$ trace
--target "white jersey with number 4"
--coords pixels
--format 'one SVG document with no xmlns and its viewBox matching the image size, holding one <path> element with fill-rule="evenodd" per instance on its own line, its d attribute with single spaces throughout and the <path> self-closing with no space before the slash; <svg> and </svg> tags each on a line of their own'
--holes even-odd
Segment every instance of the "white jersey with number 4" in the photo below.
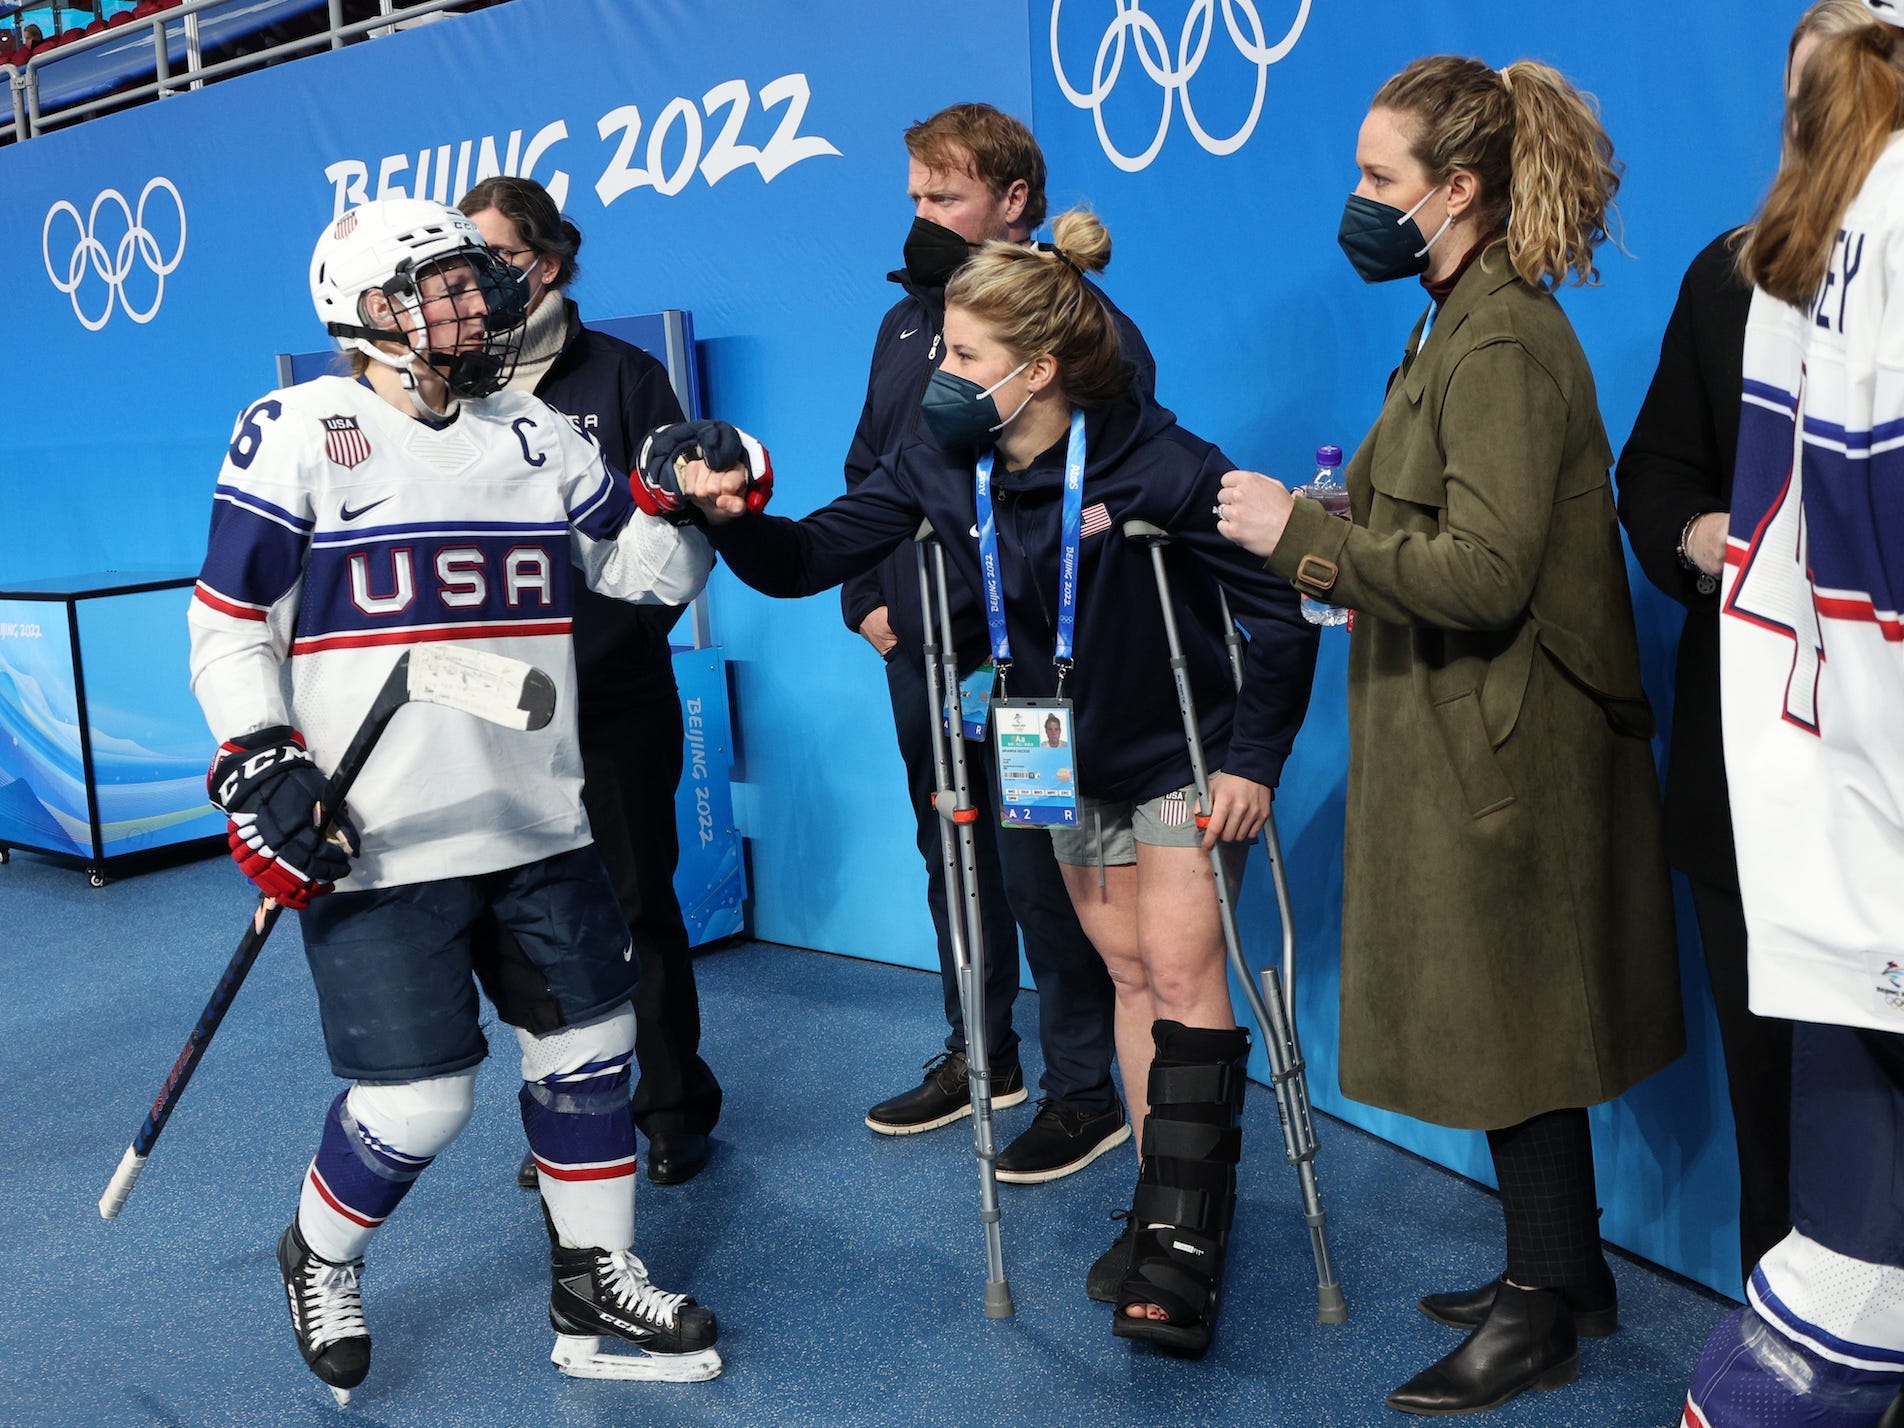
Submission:
<svg viewBox="0 0 1904 1428">
<path fill-rule="evenodd" d="M 713 558 L 702 533 L 641 514 L 594 442 L 537 397 L 509 390 L 461 405 L 453 420 L 437 427 L 402 414 L 359 380 L 329 376 L 271 393 L 241 415 L 217 484 L 207 554 L 190 611 L 192 685 L 219 740 L 280 723 L 301 729 L 320 769 L 334 769 L 397 657 L 411 644 L 456 639 L 542 668 L 556 686 L 556 717 L 536 733 L 506 729 L 449 709 L 420 704 L 399 710 L 348 797 L 364 842 L 345 891 L 475 874 L 520 865 L 586 844 L 570 619 L 575 568 L 597 591 L 641 603 L 683 604 L 700 592 Z"/>
<path fill-rule="evenodd" d="M 1755 292 L 1746 335 L 1743 402 L 1723 604 L 1721 657 L 1724 741 L 1748 934 L 1750 1006 L 1759 1014 L 1904 1032 L 1904 585 L 1904 136 L 1894 136 L 1844 217 L 1823 284 L 1804 311 Z"/>
</svg>

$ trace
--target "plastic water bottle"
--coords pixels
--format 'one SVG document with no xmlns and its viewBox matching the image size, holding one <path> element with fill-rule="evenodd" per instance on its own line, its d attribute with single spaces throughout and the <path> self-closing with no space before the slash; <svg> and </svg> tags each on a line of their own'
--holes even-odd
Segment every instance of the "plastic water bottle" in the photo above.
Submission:
<svg viewBox="0 0 1904 1428">
<path fill-rule="evenodd" d="M 1311 482 L 1291 492 L 1295 496 L 1319 501 L 1328 513 L 1345 519 L 1349 517 L 1349 495 L 1341 477 L 1342 451 L 1339 446 L 1325 445 L 1316 450 L 1316 470 Z M 1301 600 L 1302 613 L 1310 623 L 1321 626 L 1345 626 L 1351 614 L 1347 608 L 1316 600 L 1305 594 Z"/>
</svg>

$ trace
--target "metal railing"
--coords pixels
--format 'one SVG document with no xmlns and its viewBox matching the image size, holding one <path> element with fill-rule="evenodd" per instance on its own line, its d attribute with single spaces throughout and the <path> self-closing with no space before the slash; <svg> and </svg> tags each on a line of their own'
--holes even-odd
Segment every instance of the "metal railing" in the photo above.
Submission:
<svg viewBox="0 0 1904 1428">
<path fill-rule="evenodd" d="M 457 5 L 468 7 L 469 0 L 378 0 L 379 14 L 363 20 L 344 23 L 341 0 L 326 0 L 327 22 L 322 30 L 209 65 L 203 64 L 200 15 L 229 6 L 231 0 L 188 0 L 183 4 L 64 43 L 54 50 L 33 55 L 25 64 L 0 66 L 11 96 L 12 124 L 0 124 L 0 135 L 25 140 L 108 109 L 165 98 L 202 87 L 205 82 L 258 68 L 270 61 L 322 49 L 339 49 L 356 38 L 389 35 L 407 21 L 453 13 Z M 154 77 L 148 82 L 77 102 L 43 109 L 40 102 L 40 73 L 80 53 L 121 42 L 142 28 L 151 31 Z M 177 36 L 184 41 L 184 70 L 174 75 L 169 54 Z"/>
</svg>

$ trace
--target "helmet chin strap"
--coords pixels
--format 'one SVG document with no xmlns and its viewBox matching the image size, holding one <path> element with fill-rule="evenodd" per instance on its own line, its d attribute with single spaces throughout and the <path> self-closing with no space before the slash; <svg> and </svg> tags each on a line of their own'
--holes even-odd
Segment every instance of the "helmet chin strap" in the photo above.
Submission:
<svg viewBox="0 0 1904 1428">
<path fill-rule="evenodd" d="M 450 389 L 449 379 L 444 369 L 454 361 L 454 355 L 432 351 L 421 354 L 408 345 L 406 334 L 397 329 L 383 329 L 332 322 L 326 328 L 333 336 L 345 339 L 348 345 L 374 361 L 395 370 L 401 378 L 405 392 L 419 409 L 436 419 L 445 420 L 457 411 L 460 401 Z M 421 394 L 415 370 L 419 357 L 443 380 L 446 400 L 441 410 L 431 405 Z M 402 343 L 406 349 L 401 355 L 390 353 L 381 343 Z"/>
<path fill-rule="evenodd" d="M 406 390 L 415 404 L 422 410 L 434 418 L 445 421 L 459 409 L 460 401 L 450 389 L 446 378 L 444 382 L 445 399 L 443 408 L 439 410 L 432 406 L 423 396 L 416 380 L 415 369 L 415 358 L 413 353 L 412 362 L 400 370 Z M 436 364 L 426 360 L 426 365 L 437 371 L 439 378 L 443 378 L 443 373 L 436 369 Z"/>
</svg>

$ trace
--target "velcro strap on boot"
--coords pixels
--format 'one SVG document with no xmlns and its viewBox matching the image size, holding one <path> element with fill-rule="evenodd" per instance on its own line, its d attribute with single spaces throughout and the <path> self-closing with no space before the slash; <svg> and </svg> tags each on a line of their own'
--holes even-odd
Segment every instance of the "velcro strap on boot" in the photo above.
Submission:
<svg viewBox="0 0 1904 1428">
<path fill-rule="evenodd" d="M 1133 1243 L 1132 1262 L 1119 1291 L 1120 1312 L 1137 1303 L 1153 1303 L 1165 1310 L 1172 1324 L 1207 1316 L 1223 1273 L 1224 1247 L 1218 1240 L 1178 1230 L 1140 1232 Z"/>
<path fill-rule="evenodd" d="M 1228 1234 L 1235 1202 L 1229 1195 L 1212 1195 L 1206 1190 L 1141 1183 L 1135 1190 L 1131 1221 L 1136 1226 L 1165 1225 L 1217 1236 Z"/>
<path fill-rule="evenodd" d="M 1228 1063 L 1208 1063 L 1181 1065 L 1158 1065 L 1153 1063 L 1148 1080 L 1148 1098 L 1151 1105 L 1231 1104 L 1240 1094 L 1243 1075 Z"/>
<path fill-rule="evenodd" d="M 1154 1111 L 1146 1120 L 1142 1140 L 1142 1152 L 1146 1163 L 1156 1156 L 1236 1166 L 1240 1159 L 1241 1131 L 1239 1127 L 1176 1120 L 1157 1115 Z"/>
</svg>

